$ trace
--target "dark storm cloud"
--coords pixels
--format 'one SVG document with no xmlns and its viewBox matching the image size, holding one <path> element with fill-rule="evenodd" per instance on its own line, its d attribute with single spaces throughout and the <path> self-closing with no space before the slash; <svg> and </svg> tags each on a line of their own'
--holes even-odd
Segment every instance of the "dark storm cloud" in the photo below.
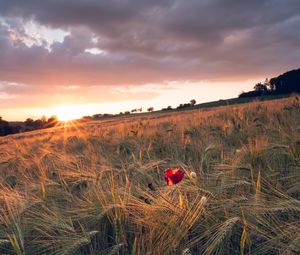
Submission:
<svg viewBox="0 0 300 255">
<path fill-rule="evenodd" d="M 228 0 L 189 0 L 166 1 L 132 0 L 89 1 L 83 0 L 0 0 L 0 15 L 7 23 L 0 26 L 0 76 L 2 81 L 29 84 L 31 89 L 52 93 L 54 87 L 46 86 L 77 85 L 83 86 L 96 85 L 117 85 L 155 83 L 171 80 L 206 80 L 245 79 L 273 75 L 299 66 L 300 52 L 300 0 L 256 0 L 250 1 Z M 52 51 L 47 50 L 45 44 L 27 47 L 22 40 L 12 41 L 10 37 L 11 27 L 21 34 L 25 32 L 22 26 L 28 19 L 50 28 L 58 28 L 71 32 L 62 42 L 55 42 L 50 47 Z M 95 47 L 102 49 L 105 54 L 93 55 L 84 50 Z M 15 87 L 14 93 L 24 93 L 23 87 Z"/>
</svg>

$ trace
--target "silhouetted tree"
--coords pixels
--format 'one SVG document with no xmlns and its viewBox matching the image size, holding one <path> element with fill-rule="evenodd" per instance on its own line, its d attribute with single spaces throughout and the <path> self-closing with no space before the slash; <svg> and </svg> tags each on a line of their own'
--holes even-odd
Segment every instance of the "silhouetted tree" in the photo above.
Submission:
<svg viewBox="0 0 300 255">
<path fill-rule="evenodd" d="M 26 126 L 32 126 L 34 122 L 35 121 L 31 118 L 27 118 L 24 123 Z"/>
<path fill-rule="evenodd" d="M 190 100 L 190 104 L 193 106 L 196 104 L 196 100 L 195 99 L 191 99 L 193 100 Z"/>
<path fill-rule="evenodd" d="M 43 121 L 40 119 L 38 119 L 34 121 L 33 124 L 34 129 L 41 129 L 45 127 Z"/>
<path fill-rule="evenodd" d="M 27 118 L 24 123 L 25 127 L 25 131 L 30 131 L 35 129 L 34 126 L 34 120 L 31 118 Z"/>
<path fill-rule="evenodd" d="M 162 111 L 172 110 L 172 106 L 168 106 L 167 108 L 162 108 Z"/>
<path fill-rule="evenodd" d="M 257 83 L 254 87 L 254 91 L 258 93 L 257 94 L 258 96 L 265 95 L 266 95 L 268 90 L 266 86 L 267 85 L 265 85 L 260 82 L 261 83 Z"/>
<path fill-rule="evenodd" d="M 47 123 L 47 127 L 52 127 L 56 126 L 58 122 L 57 117 L 58 116 L 53 115 L 48 119 Z"/>
<path fill-rule="evenodd" d="M 3 136 L 9 134 L 10 130 L 10 127 L 8 122 L 2 119 L 2 117 L 0 117 L 0 136 Z"/>
<path fill-rule="evenodd" d="M 258 83 L 254 86 L 254 90 L 259 92 L 264 93 L 267 91 L 267 87 L 263 84 L 262 83 Z"/>
<path fill-rule="evenodd" d="M 93 117 L 92 118 L 96 120 L 102 118 L 103 116 L 103 114 L 95 114 L 91 116 Z"/>
<path fill-rule="evenodd" d="M 41 118 L 41 120 L 44 126 L 47 122 L 47 119 L 45 115 L 44 114 Z"/>
<path fill-rule="evenodd" d="M 193 106 L 189 103 L 184 103 L 186 104 L 181 104 L 176 108 L 178 109 L 187 108 Z"/>
<path fill-rule="evenodd" d="M 153 112 L 154 111 L 154 107 L 150 107 L 148 108 L 147 109 L 148 112 Z"/>
<path fill-rule="evenodd" d="M 267 89 L 267 91 L 271 92 L 275 89 L 271 86 L 269 79 L 267 77 L 263 83 L 263 84 Z"/>
<path fill-rule="evenodd" d="M 285 73 L 274 78 L 270 79 L 270 84 L 272 87 L 275 94 L 285 94 L 294 93 L 292 92 L 300 93 L 300 69 L 296 70 L 293 70 Z"/>
<path fill-rule="evenodd" d="M 2 116 L 1 118 L 0 116 L 0 136 L 3 136 L 11 134 L 18 133 L 20 132 L 21 128 L 20 126 L 15 126 L 11 125 L 8 121 L 3 120 Z"/>
<path fill-rule="evenodd" d="M 83 116 L 81 119 L 81 120 L 86 121 L 92 120 L 93 119 L 92 116 L 86 115 L 88 116 Z"/>
<path fill-rule="evenodd" d="M 300 93 L 300 69 L 296 69 L 298 70 L 293 70 L 285 73 L 277 77 L 271 78 L 269 81 L 266 77 L 264 83 L 257 83 L 254 87 L 254 91 L 244 92 L 239 95 L 239 98 L 244 97 L 255 97 L 263 95 L 281 94 Z"/>
</svg>

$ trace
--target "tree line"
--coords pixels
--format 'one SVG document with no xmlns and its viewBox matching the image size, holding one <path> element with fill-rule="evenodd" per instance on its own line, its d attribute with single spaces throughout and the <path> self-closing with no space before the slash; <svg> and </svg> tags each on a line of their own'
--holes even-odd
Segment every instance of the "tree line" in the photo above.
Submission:
<svg viewBox="0 0 300 255">
<path fill-rule="evenodd" d="M 141 108 L 135 108 L 130 111 L 129 110 L 127 111 L 121 112 L 118 114 L 111 114 L 107 113 L 101 114 L 95 114 L 91 116 L 85 116 L 80 120 L 99 120 L 113 117 L 130 115 L 136 113 L 141 113 L 143 110 L 142 106 Z M 175 108 L 174 108 L 171 106 L 169 106 L 165 108 L 160 109 L 160 111 L 166 111 L 180 109 L 192 107 L 196 104 L 196 100 L 195 99 L 191 99 L 189 103 L 180 104 L 180 105 Z M 148 107 L 147 110 L 147 112 L 154 112 L 156 108 L 152 107 Z"/>
<path fill-rule="evenodd" d="M 24 122 L 9 122 L 5 120 L 0 116 L 0 136 L 4 136 L 6 135 L 18 133 L 40 129 L 48 128 L 56 126 L 59 123 L 56 116 L 55 117 L 54 115 L 47 119 L 44 115 L 41 119 L 38 119 L 35 120 L 31 118 L 27 118 Z"/>
<path fill-rule="evenodd" d="M 276 77 L 270 79 L 266 79 L 264 82 L 260 82 L 255 85 L 252 91 L 247 92 L 243 92 L 238 96 L 239 98 L 252 97 L 257 97 L 261 96 L 287 94 L 296 93 L 300 93 L 300 69 L 296 69 L 285 73 Z M 29 131 L 57 126 L 59 123 L 56 116 L 52 116 L 47 119 L 44 115 L 42 118 L 34 120 L 32 118 L 28 118 L 23 122 L 9 122 L 5 120 L 0 117 L 0 136 Z M 140 108 L 133 109 L 130 111 L 125 111 L 118 114 L 95 114 L 91 116 L 85 116 L 80 120 L 96 120 L 100 119 L 109 118 L 122 115 L 128 115 L 134 113 L 142 112 L 142 107 Z M 161 111 L 178 110 L 192 107 L 196 104 L 196 100 L 193 99 L 188 103 L 181 104 L 175 108 L 171 106 L 166 107 L 161 109 Z M 146 109 L 149 113 L 154 111 L 154 107 L 150 107 Z"/>
<path fill-rule="evenodd" d="M 269 79 L 266 79 L 264 82 L 256 83 L 252 91 L 246 92 L 242 92 L 239 96 L 239 98 L 252 97 L 257 97 L 267 95 L 278 95 L 283 94 L 300 93 L 300 69 L 295 70 L 289 71 L 283 74 L 273 78 Z"/>
</svg>

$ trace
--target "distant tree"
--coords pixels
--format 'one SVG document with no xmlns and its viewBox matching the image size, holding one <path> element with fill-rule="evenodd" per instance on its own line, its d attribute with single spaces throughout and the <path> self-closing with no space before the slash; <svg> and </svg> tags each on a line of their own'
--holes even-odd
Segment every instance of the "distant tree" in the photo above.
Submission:
<svg viewBox="0 0 300 255">
<path fill-rule="evenodd" d="M 193 106 L 196 104 L 196 100 L 195 99 L 191 99 L 193 100 L 190 100 L 190 104 Z"/>
<path fill-rule="evenodd" d="M 34 120 L 31 118 L 27 118 L 24 123 L 25 125 L 29 125 L 28 126 L 33 124 Z"/>
<path fill-rule="evenodd" d="M 56 115 L 52 115 L 47 121 L 49 123 L 54 122 L 52 121 L 57 121 L 57 116 Z"/>
<path fill-rule="evenodd" d="M 260 83 L 262 82 L 256 84 L 253 91 L 245 92 L 241 93 L 238 98 L 245 97 L 256 97 L 264 95 L 284 94 L 299 93 L 300 93 L 300 69 L 296 69 L 298 70 L 292 70 L 278 76 L 270 79 L 270 81 L 267 77 L 263 83 Z"/>
<path fill-rule="evenodd" d="M 140 112 L 142 112 L 142 108 L 143 107 L 136 109 Z"/>
<path fill-rule="evenodd" d="M 17 128 L 15 128 L 12 126 L 11 126 L 9 122 L 2 119 L 4 118 L 0 117 L 0 136 L 2 136 L 15 133 L 19 132 Z"/>
<path fill-rule="evenodd" d="M 172 110 L 172 106 L 168 106 L 167 108 L 162 108 L 161 110 L 163 111 Z"/>
<path fill-rule="evenodd" d="M 130 111 L 125 111 L 124 113 L 125 115 L 129 115 L 130 113 Z"/>
<path fill-rule="evenodd" d="M 263 81 L 263 85 L 267 88 L 268 91 L 273 91 L 273 87 L 272 87 L 268 78 L 266 78 L 264 82 Z"/>
<path fill-rule="evenodd" d="M 44 128 L 44 124 L 42 120 L 38 119 L 34 121 L 33 124 L 34 129 L 40 129 Z"/>
<path fill-rule="evenodd" d="M 268 80 L 268 87 L 271 93 L 275 93 L 274 92 L 276 88 L 275 85 L 270 82 L 272 80 Z"/>
<path fill-rule="evenodd" d="M 177 108 L 177 109 L 181 109 L 190 107 L 193 106 L 189 103 L 184 103 L 186 104 L 180 104 Z"/>
<path fill-rule="evenodd" d="M 56 115 L 52 115 L 47 121 L 47 127 L 53 127 L 57 125 L 58 121 L 57 116 Z"/>
<path fill-rule="evenodd" d="M 96 120 L 102 118 L 103 116 L 103 114 L 95 114 L 91 116 L 93 117 L 92 118 Z"/>
<path fill-rule="evenodd" d="M 44 126 L 47 122 L 47 119 L 45 115 L 44 114 L 41 118 L 41 120 Z"/>
<path fill-rule="evenodd" d="M 92 120 L 92 117 L 88 115 L 86 116 L 84 116 L 80 119 L 84 121 Z"/>
<path fill-rule="evenodd" d="M 27 131 L 34 130 L 34 120 L 31 118 L 27 118 L 24 123 L 25 127 L 26 132 Z"/>
<path fill-rule="evenodd" d="M 293 70 L 285 73 L 274 78 L 270 79 L 270 86 L 272 86 L 274 95 L 275 94 L 289 94 L 294 92 L 299 93 L 300 93 L 300 69 L 296 69 L 298 70 Z"/>
<path fill-rule="evenodd" d="M 134 113 L 138 111 L 137 109 L 133 109 L 132 108 L 131 113 Z"/>
<path fill-rule="evenodd" d="M 150 107 L 148 108 L 147 109 L 148 112 L 153 112 L 154 111 L 154 107 Z"/>
<path fill-rule="evenodd" d="M 267 89 L 266 85 L 261 83 L 257 83 L 254 87 L 254 90 L 262 93 L 262 94 L 266 92 L 267 90 Z"/>
<path fill-rule="evenodd" d="M 0 136 L 3 136 L 8 134 L 9 128 L 9 123 L 6 121 L 1 118 L 3 117 L 0 117 Z"/>
</svg>

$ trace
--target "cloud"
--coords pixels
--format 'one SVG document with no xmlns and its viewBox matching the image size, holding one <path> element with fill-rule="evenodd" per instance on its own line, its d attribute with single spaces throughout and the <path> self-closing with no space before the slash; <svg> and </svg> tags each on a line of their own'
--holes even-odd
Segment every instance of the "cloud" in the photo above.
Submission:
<svg viewBox="0 0 300 255">
<path fill-rule="evenodd" d="M 116 86 L 141 85 L 151 83 L 162 83 L 166 81 L 207 81 L 246 79 L 264 76 L 269 77 L 299 66 L 300 52 L 299 46 L 300 42 L 300 2 L 296 0 L 255 0 L 251 1 L 225 0 L 204 0 L 200 1 L 168 0 L 149 1 L 145 0 L 113 0 L 109 1 L 89 0 L 40 0 L 0 0 L 0 71 L 0 76 L 2 81 L 26 84 L 27 93 L 53 95 L 67 92 L 63 87 L 76 86 L 81 88 L 67 91 L 76 97 L 78 91 L 87 97 L 92 95 L 91 86 Z M 56 33 L 63 33 L 61 41 L 47 40 L 47 33 L 41 33 L 37 41 L 27 33 L 26 27 L 29 23 Z M 26 91 L 24 87 L 10 88 L 6 87 L 2 89 L 2 95 L 14 94 L 24 95 Z"/>
</svg>

